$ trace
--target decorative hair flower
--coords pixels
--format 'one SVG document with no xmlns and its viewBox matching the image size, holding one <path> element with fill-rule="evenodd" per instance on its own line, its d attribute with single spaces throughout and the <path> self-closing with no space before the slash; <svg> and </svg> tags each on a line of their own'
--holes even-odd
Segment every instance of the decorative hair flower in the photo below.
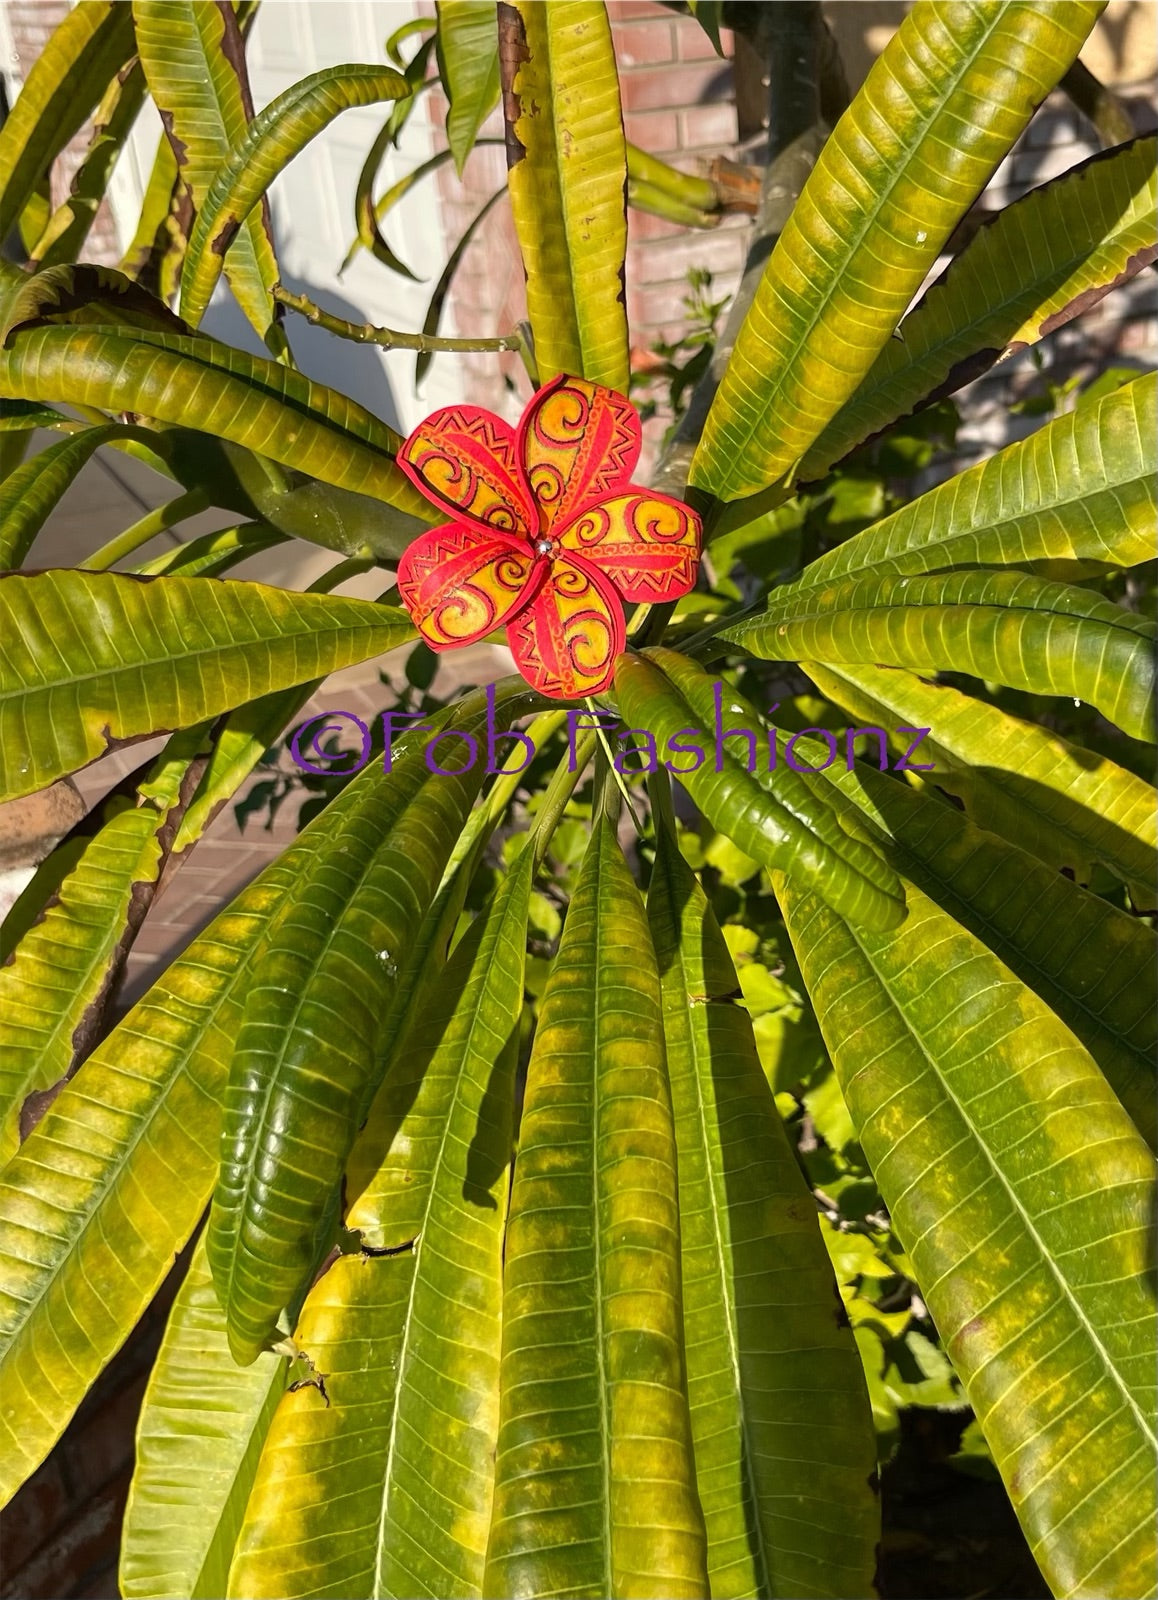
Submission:
<svg viewBox="0 0 1158 1600">
<path fill-rule="evenodd" d="M 642 445 L 635 408 L 619 394 L 582 378 L 562 375 L 535 393 L 516 428 L 479 407 L 454 406 L 436 411 L 409 434 L 397 462 L 421 491 L 454 519 L 419 536 L 404 553 L 398 569 L 398 593 L 424 639 L 436 651 L 467 645 L 504 626 L 518 669 L 533 687 L 549 697 L 573 699 L 599 692 L 610 683 L 615 659 L 626 643 L 622 600 L 635 603 L 674 600 L 694 585 L 701 540 L 700 518 L 683 503 L 629 482 Z"/>
</svg>

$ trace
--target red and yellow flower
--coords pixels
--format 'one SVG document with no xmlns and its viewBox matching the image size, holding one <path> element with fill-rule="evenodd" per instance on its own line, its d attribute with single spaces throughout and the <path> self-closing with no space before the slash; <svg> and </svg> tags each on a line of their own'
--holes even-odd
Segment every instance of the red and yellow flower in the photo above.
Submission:
<svg viewBox="0 0 1158 1600">
<path fill-rule="evenodd" d="M 622 602 L 671 601 L 694 586 L 701 536 L 700 519 L 683 503 L 630 482 L 642 446 L 638 413 L 624 397 L 589 380 L 562 375 L 535 393 L 516 428 L 479 407 L 455 406 L 436 411 L 410 434 L 398 455 L 399 464 L 424 495 L 454 518 L 422 534 L 404 553 L 398 572 L 398 593 L 424 639 L 436 652 L 469 644 L 504 626 L 518 669 L 532 686 L 549 697 L 572 699 L 599 692 L 610 684 L 615 660 L 626 644 Z"/>
</svg>

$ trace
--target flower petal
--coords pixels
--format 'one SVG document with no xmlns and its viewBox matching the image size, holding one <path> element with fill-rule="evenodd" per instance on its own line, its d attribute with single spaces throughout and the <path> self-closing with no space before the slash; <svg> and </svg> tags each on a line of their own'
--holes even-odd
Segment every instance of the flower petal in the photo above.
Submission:
<svg viewBox="0 0 1158 1600">
<path fill-rule="evenodd" d="M 561 556 L 552 561 L 549 573 L 528 605 L 508 625 L 507 640 L 520 672 L 535 689 L 551 698 L 573 699 L 599 692 L 611 682 L 615 659 L 625 646 L 625 627 L 621 606 L 608 580 L 582 560 Z"/>
<path fill-rule="evenodd" d="M 398 569 L 398 593 L 418 630 L 433 649 L 442 650 L 472 643 L 504 624 L 526 601 L 535 578 L 536 559 L 529 549 L 515 539 L 486 533 L 469 523 L 449 523 L 421 535 L 405 550 Z"/>
<path fill-rule="evenodd" d="M 439 506 L 499 532 L 526 536 L 537 526 L 537 516 L 521 469 L 515 430 L 501 418 L 481 408 L 454 405 L 434 412 L 415 428 L 398 452 L 398 463 L 423 494 Z"/>
<path fill-rule="evenodd" d="M 638 414 L 624 396 L 586 379 L 562 375 L 535 393 L 519 424 L 519 449 L 525 475 L 537 503 L 543 532 L 562 526 L 592 503 L 627 486 L 641 451 L 641 435 Z"/>
<path fill-rule="evenodd" d="M 609 577 L 623 599 L 636 603 L 672 600 L 686 593 L 694 586 L 701 541 L 701 520 L 688 506 L 673 498 L 632 486 L 630 492 L 609 498 L 579 514 L 558 536 L 562 547 L 579 553 Z"/>
</svg>

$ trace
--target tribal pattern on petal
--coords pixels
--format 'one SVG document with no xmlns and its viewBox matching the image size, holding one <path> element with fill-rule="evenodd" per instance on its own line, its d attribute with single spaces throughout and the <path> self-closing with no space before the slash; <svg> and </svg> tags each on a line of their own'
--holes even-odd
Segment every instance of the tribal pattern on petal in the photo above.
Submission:
<svg viewBox="0 0 1158 1600">
<path fill-rule="evenodd" d="M 634 408 L 623 396 L 581 378 L 561 376 L 540 391 L 529 405 L 520 425 L 520 449 L 526 475 L 537 504 L 543 532 L 558 530 L 589 505 L 627 485 L 639 457 L 641 445 L 640 424 Z"/>
<path fill-rule="evenodd" d="M 398 567 L 398 593 L 424 639 L 436 651 L 474 642 L 506 623 L 514 611 L 526 604 L 534 586 L 536 565 L 545 572 L 545 563 L 537 562 L 532 551 L 515 540 L 488 534 L 464 522 L 440 526 L 421 536 L 406 550 Z"/>
<path fill-rule="evenodd" d="M 408 436 L 397 457 L 400 466 L 423 493 L 448 509 L 501 532 L 527 535 L 538 521 L 520 468 L 515 431 L 497 416 L 473 407 L 447 407 L 433 413 Z"/>
<path fill-rule="evenodd" d="M 518 668 L 532 686 L 550 698 L 577 699 L 603 690 L 611 682 L 615 660 L 626 644 L 622 609 L 608 580 L 581 560 L 558 556 L 551 565 L 550 573 L 529 606 L 508 624 L 507 639 Z"/>
<path fill-rule="evenodd" d="M 560 546 L 578 552 L 609 577 L 620 594 L 631 603 L 659 602 L 687 592 L 694 584 L 699 552 L 700 534 L 698 522 L 687 506 L 666 496 L 638 489 L 603 500 L 577 516 L 560 535 Z"/>
</svg>

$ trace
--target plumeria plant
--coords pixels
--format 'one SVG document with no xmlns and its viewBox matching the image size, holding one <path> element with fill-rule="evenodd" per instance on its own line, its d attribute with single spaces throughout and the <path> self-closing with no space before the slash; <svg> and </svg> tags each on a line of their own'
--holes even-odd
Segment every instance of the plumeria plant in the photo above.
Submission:
<svg viewBox="0 0 1158 1600">
<path fill-rule="evenodd" d="M 722 22 L 768 55 L 771 141 L 749 270 L 677 427 L 643 484 L 623 286 L 628 204 L 706 229 L 730 204 L 728 181 L 680 173 L 625 142 L 611 20 L 599 0 L 446 0 L 387 43 L 392 63 L 326 67 L 254 114 L 244 67 L 252 0 L 79 0 L 30 71 L 0 136 L 0 315 L 0 776 L 6 801 L 35 794 L 122 745 L 164 733 L 165 746 L 42 863 L 0 934 L 0 1482 L 17 1493 L 191 1246 L 141 1412 L 119 1575 L 125 1597 L 869 1596 L 880 1537 L 877 1452 L 902 1400 L 957 1407 L 966 1451 L 990 1455 L 1052 1592 L 1127 1600 L 1154 1593 L 1155 1468 L 1153 639 L 1154 375 L 1095 384 L 1021 441 L 906 502 L 855 465 L 921 436 L 934 407 L 988 365 L 1036 345 L 1155 259 L 1155 139 L 1116 144 L 974 229 L 958 226 L 1098 21 L 1099 0 L 918 0 L 849 104 L 818 5 L 688 5 L 715 42 Z M 377 169 L 435 78 L 448 98 L 447 151 L 460 167 L 501 102 L 510 215 L 526 272 L 527 323 L 482 344 L 527 372 L 519 425 L 465 403 L 431 415 L 408 438 L 294 365 L 292 317 L 436 358 L 457 250 L 422 331 L 346 325 L 282 285 L 266 193 L 278 173 L 345 108 L 389 107 L 355 196 L 356 244 L 397 272 Z M 123 1016 L 111 1000 L 147 904 L 334 670 L 407 648 L 427 718 L 365 764 Z M 127 452 L 170 478 L 173 498 L 70 569 L 38 570 L 37 539 L 62 492 L 99 447 Z M 80 259 L 113 162 L 147 97 L 165 121 L 136 236 L 116 271 Z M 505 636 L 516 671 L 449 700 L 430 695 L 425 653 Z M 305 593 L 229 577 L 239 560 L 293 538 L 326 546 L 339 562 Z M 228 348 L 199 326 L 222 273 L 269 356 Z M 96 107 L 92 142 L 65 200 L 47 203 L 49 166 Z M 208 506 L 230 525 L 148 557 L 150 540 Z M 431 763 L 432 733 L 507 759 Z M 374 568 L 381 600 L 332 592 Z"/>
</svg>

